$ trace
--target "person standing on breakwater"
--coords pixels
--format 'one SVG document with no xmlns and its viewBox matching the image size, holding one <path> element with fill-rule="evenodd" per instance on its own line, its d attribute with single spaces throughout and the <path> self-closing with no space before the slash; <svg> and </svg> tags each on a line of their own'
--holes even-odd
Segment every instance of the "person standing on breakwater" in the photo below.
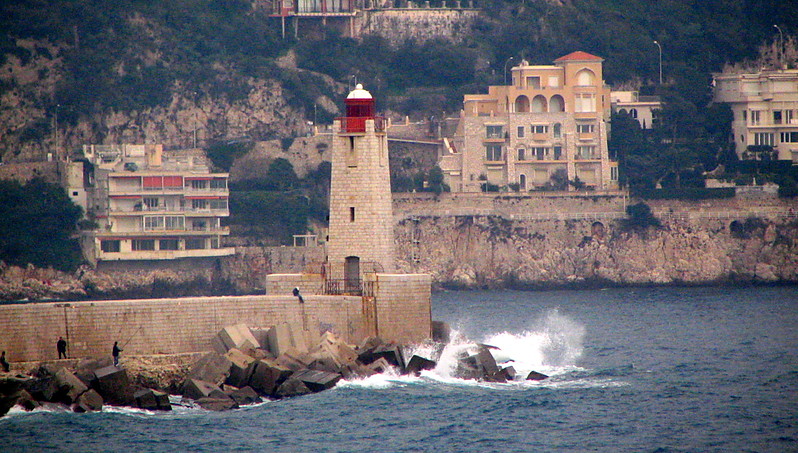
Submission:
<svg viewBox="0 0 798 453">
<path fill-rule="evenodd" d="M 0 367 L 1 365 L 3 371 L 5 372 L 9 372 L 10 370 L 10 366 L 6 359 L 5 355 L 5 351 L 2 351 L 2 354 L 0 354 Z"/>
<path fill-rule="evenodd" d="M 59 339 L 57 342 L 58 359 L 60 360 L 63 356 L 64 359 L 67 359 L 67 342 L 62 338 L 64 337 L 59 337 Z"/>
<path fill-rule="evenodd" d="M 118 347 L 118 343 L 119 342 L 115 341 L 113 346 L 112 353 L 114 366 L 118 366 L 119 356 L 120 352 L 124 351 L 122 349 Z"/>
</svg>

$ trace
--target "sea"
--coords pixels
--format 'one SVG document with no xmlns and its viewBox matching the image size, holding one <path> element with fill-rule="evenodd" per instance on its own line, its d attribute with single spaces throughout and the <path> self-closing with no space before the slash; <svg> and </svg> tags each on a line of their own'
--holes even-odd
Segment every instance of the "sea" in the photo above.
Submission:
<svg viewBox="0 0 798 453">
<path fill-rule="evenodd" d="M 184 404 L 175 396 L 175 411 L 163 413 L 107 406 L 101 413 L 77 414 L 51 407 L 27 413 L 16 408 L 0 420 L 0 451 L 177 452 L 263 451 L 270 452 L 798 452 L 798 287 L 670 287 L 567 291 L 457 291 L 433 293 L 433 319 L 450 323 L 454 340 L 443 352 L 436 368 L 417 377 L 382 375 L 360 380 L 342 381 L 334 388 L 318 394 L 257 404 L 226 412 L 211 412 Z M 487 383 L 453 378 L 455 356 L 479 343 L 490 344 L 498 361 L 516 368 L 518 379 L 508 383 Z M 523 380 L 532 369 L 551 376 L 543 381 Z M 419 347 L 416 354 L 432 354 L 432 348 Z"/>
</svg>

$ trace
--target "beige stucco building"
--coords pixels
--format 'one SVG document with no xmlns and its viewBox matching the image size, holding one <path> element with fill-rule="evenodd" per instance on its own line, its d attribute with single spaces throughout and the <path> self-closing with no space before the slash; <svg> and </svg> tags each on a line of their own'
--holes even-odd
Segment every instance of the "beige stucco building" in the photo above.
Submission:
<svg viewBox="0 0 798 453">
<path fill-rule="evenodd" d="M 610 89 L 603 81 L 602 58 L 583 52 L 575 52 L 555 60 L 554 65 L 531 65 L 525 61 L 512 68 L 512 85 L 489 86 L 487 95 L 465 95 L 459 124 L 454 137 L 446 142 L 447 146 L 439 164 L 452 191 L 477 192 L 484 190 L 488 183 L 502 187 L 518 184 L 520 192 L 547 187 L 565 189 L 563 181 L 581 181 L 588 187 L 599 190 L 617 189 L 618 173 L 617 163 L 609 159 L 607 143 L 607 123 L 610 118 Z"/>
<path fill-rule="evenodd" d="M 742 159 L 762 158 L 761 154 L 749 152 L 748 146 L 772 146 L 778 160 L 789 160 L 798 164 L 798 69 L 787 70 L 763 70 L 759 72 L 743 73 L 723 73 L 714 75 L 714 102 L 729 103 L 733 113 L 732 132 L 737 154 Z"/>
<path fill-rule="evenodd" d="M 189 150 L 164 153 L 162 145 L 90 145 L 84 147 L 84 159 L 70 163 L 70 172 L 76 176 L 69 179 L 68 192 L 98 225 L 98 229 L 86 233 L 82 239 L 84 254 L 89 261 L 154 260 L 213 257 L 232 255 L 236 249 L 221 246 L 221 238 L 229 233 L 229 228 L 221 225 L 221 219 L 229 215 L 228 200 L 227 173 L 211 173 L 205 156 L 195 150 Z"/>
</svg>

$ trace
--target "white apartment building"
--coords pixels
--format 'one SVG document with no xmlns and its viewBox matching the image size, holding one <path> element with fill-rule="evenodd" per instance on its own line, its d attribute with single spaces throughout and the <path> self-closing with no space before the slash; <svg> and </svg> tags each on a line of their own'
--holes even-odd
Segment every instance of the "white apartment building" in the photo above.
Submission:
<svg viewBox="0 0 798 453">
<path fill-rule="evenodd" d="M 91 262 L 127 260 L 162 260 L 225 256 L 234 254 L 235 248 L 221 247 L 221 238 L 229 233 L 229 228 L 221 226 L 221 218 L 229 216 L 228 199 L 228 173 L 211 173 L 205 156 L 193 149 L 165 154 L 161 145 L 84 145 L 85 161 L 73 162 L 75 166 L 83 165 L 86 187 L 85 209 L 89 218 L 96 221 L 100 227 L 84 237 L 82 243 L 85 255 Z M 67 187 L 70 194 L 82 194 L 73 187 Z"/>
<path fill-rule="evenodd" d="M 531 65 L 525 61 L 512 68 L 512 85 L 490 86 L 485 95 L 466 95 L 457 130 L 451 140 L 446 140 L 447 146 L 439 163 L 452 192 L 480 192 L 488 183 L 506 188 L 516 185 L 523 192 L 551 186 L 558 182 L 580 180 L 586 187 L 598 190 L 618 189 L 618 164 L 609 159 L 607 143 L 607 123 L 610 118 L 610 88 L 604 83 L 602 69 L 603 59 L 585 52 L 574 52 L 556 60 L 553 65 Z"/>
<path fill-rule="evenodd" d="M 733 113 L 732 132 L 737 154 L 742 159 L 751 159 L 762 158 L 761 154 L 749 152 L 749 146 L 768 146 L 773 147 L 775 157 L 780 160 L 791 160 L 794 164 L 798 162 L 798 69 L 780 70 L 764 70 L 754 73 L 722 73 L 714 75 L 714 102 L 729 103 Z"/>
<path fill-rule="evenodd" d="M 611 98 L 611 105 L 613 112 L 623 113 L 627 113 L 640 124 L 641 129 L 652 129 L 658 110 L 662 109 L 662 104 L 659 96 L 651 96 L 639 95 L 639 91 L 612 91 L 610 96 Z"/>
</svg>

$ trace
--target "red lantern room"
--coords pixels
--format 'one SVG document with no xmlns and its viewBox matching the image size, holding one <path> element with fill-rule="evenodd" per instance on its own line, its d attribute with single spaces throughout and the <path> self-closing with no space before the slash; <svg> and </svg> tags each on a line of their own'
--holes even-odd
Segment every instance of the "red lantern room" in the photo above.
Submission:
<svg viewBox="0 0 798 453">
<path fill-rule="evenodd" d="M 383 118 L 375 117 L 375 102 L 371 94 L 363 88 L 362 84 L 357 84 L 354 90 L 350 92 L 345 101 L 346 111 L 346 117 L 341 118 L 341 130 L 350 133 L 364 133 L 366 129 L 366 120 L 374 120 L 375 126 L 375 132 L 383 132 L 385 123 Z"/>
</svg>

